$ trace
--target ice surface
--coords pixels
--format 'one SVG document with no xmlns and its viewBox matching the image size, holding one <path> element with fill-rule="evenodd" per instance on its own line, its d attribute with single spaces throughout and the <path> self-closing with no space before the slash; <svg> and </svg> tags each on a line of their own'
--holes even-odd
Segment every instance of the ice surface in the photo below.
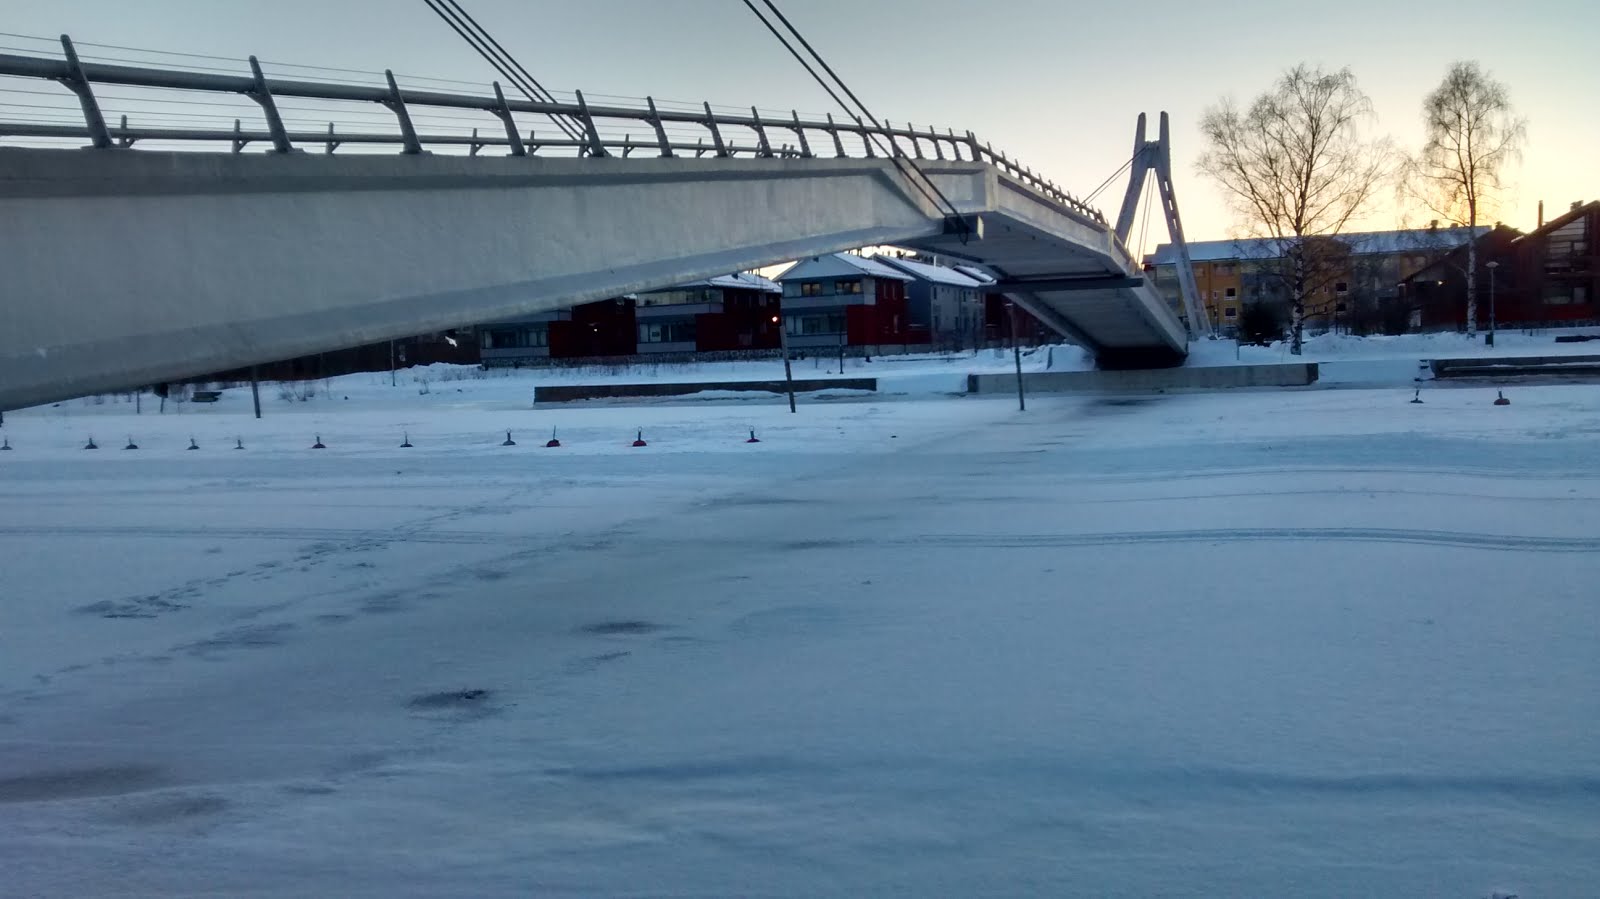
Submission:
<svg viewBox="0 0 1600 899">
<path fill-rule="evenodd" d="M 0 479 L 0 892 L 8 895 L 609 895 L 1580 896 L 1600 880 L 1600 397 L 1591 386 L 1514 387 L 1505 408 L 1484 388 L 1368 389 L 1106 398 L 1033 396 L 1024 415 L 1006 397 L 809 400 L 792 416 L 780 400 L 530 408 L 526 379 L 387 384 L 387 377 L 353 376 L 310 403 L 269 398 L 264 421 L 249 418 L 247 393 L 161 415 L 81 402 L 7 415 Z M 106 449 L 80 450 L 91 428 Z"/>
</svg>

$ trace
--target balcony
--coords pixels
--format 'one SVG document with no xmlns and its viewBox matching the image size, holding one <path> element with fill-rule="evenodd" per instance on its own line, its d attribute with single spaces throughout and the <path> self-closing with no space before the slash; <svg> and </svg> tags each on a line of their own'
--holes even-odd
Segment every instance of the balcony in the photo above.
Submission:
<svg viewBox="0 0 1600 899">
<path fill-rule="evenodd" d="M 781 300 L 781 307 L 786 312 L 800 311 L 811 309 L 829 309 L 855 305 L 875 305 L 875 297 L 863 294 L 830 294 L 815 296 L 784 296 Z"/>
<path fill-rule="evenodd" d="M 704 302 L 700 303 L 653 305 L 641 305 L 635 308 L 636 319 L 641 320 L 676 318 L 691 318 L 699 314 L 723 312 L 724 307 L 722 302 Z"/>
</svg>

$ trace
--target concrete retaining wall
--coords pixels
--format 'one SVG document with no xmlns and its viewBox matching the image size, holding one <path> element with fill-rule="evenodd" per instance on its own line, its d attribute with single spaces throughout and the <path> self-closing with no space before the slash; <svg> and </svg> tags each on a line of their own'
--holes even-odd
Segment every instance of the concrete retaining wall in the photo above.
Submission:
<svg viewBox="0 0 1600 899">
<path fill-rule="evenodd" d="M 681 396 L 707 391 L 734 391 L 786 393 L 786 383 L 781 380 L 767 381 L 745 381 L 539 386 L 535 388 L 535 402 L 562 402 L 590 399 L 613 398 Z M 797 393 L 832 389 L 877 391 L 877 378 L 849 378 L 845 379 L 825 379 L 795 380 L 792 385 Z"/>
<path fill-rule="evenodd" d="M 1084 392 L 1182 390 L 1209 390 L 1248 387 L 1285 387 L 1310 385 L 1318 380 L 1318 365 L 1314 363 L 1288 363 L 1121 371 L 1043 372 L 1024 374 L 1024 389 L 1035 392 Z M 1011 374 L 968 375 L 968 393 L 1006 393 L 1015 391 L 1015 376 Z"/>
<path fill-rule="evenodd" d="M 1436 359 L 1429 362 L 1436 378 L 1533 375 L 1589 375 L 1600 373 L 1600 355 L 1571 355 L 1565 356 L 1493 357 Z"/>
</svg>

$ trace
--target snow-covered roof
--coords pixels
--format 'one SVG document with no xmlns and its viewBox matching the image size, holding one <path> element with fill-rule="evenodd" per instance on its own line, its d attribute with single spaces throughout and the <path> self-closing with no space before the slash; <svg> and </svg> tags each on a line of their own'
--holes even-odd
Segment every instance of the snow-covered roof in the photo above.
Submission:
<svg viewBox="0 0 1600 899">
<path fill-rule="evenodd" d="M 778 277 L 779 282 L 842 276 L 867 276 L 902 281 L 912 281 L 911 277 L 883 263 L 848 253 L 837 253 L 830 255 L 801 260 Z"/>
<path fill-rule="evenodd" d="M 980 284 L 986 286 L 996 283 L 996 279 L 983 270 L 973 266 L 962 265 L 953 266 L 954 268 L 964 274 L 976 281 Z"/>
<path fill-rule="evenodd" d="M 947 285 L 969 288 L 982 287 L 983 283 L 955 269 L 912 260 L 879 255 L 872 258 L 873 260 L 905 272 L 918 280 Z"/>
<path fill-rule="evenodd" d="M 678 285 L 672 289 L 707 287 L 744 290 L 753 290 L 781 295 L 782 288 L 772 280 L 756 274 L 740 272 L 727 275 L 722 275 Z"/>
<path fill-rule="evenodd" d="M 1353 255 L 1384 255 L 1414 251 L 1447 251 L 1468 242 L 1469 229 L 1465 227 L 1451 227 L 1350 233 L 1335 235 L 1336 239 L 1348 245 Z M 1285 242 L 1275 238 L 1251 238 L 1247 239 L 1190 242 L 1188 246 L 1192 262 L 1274 259 L 1282 256 Z M 1144 261 L 1155 265 L 1174 264 L 1178 260 L 1173 244 L 1162 244 Z M 1478 237 L 1492 229 L 1487 226 L 1480 226 L 1475 230 Z"/>
</svg>

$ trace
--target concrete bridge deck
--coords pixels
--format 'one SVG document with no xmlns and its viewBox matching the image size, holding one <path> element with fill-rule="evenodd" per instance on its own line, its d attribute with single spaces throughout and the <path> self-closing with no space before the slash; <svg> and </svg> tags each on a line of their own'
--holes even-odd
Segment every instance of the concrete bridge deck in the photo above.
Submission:
<svg viewBox="0 0 1600 899">
<path fill-rule="evenodd" d="M 919 161 L 918 165 L 952 202 L 966 228 L 924 197 L 888 159 L 759 158 L 570 158 L 421 155 L 340 155 L 0 149 L 0 410 L 541 311 L 853 247 L 887 243 L 933 251 L 989 266 L 1023 305 L 1112 366 L 1176 364 L 1185 354 L 1182 326 L 1105 224 L 982 161 Z"/>
</svg>

